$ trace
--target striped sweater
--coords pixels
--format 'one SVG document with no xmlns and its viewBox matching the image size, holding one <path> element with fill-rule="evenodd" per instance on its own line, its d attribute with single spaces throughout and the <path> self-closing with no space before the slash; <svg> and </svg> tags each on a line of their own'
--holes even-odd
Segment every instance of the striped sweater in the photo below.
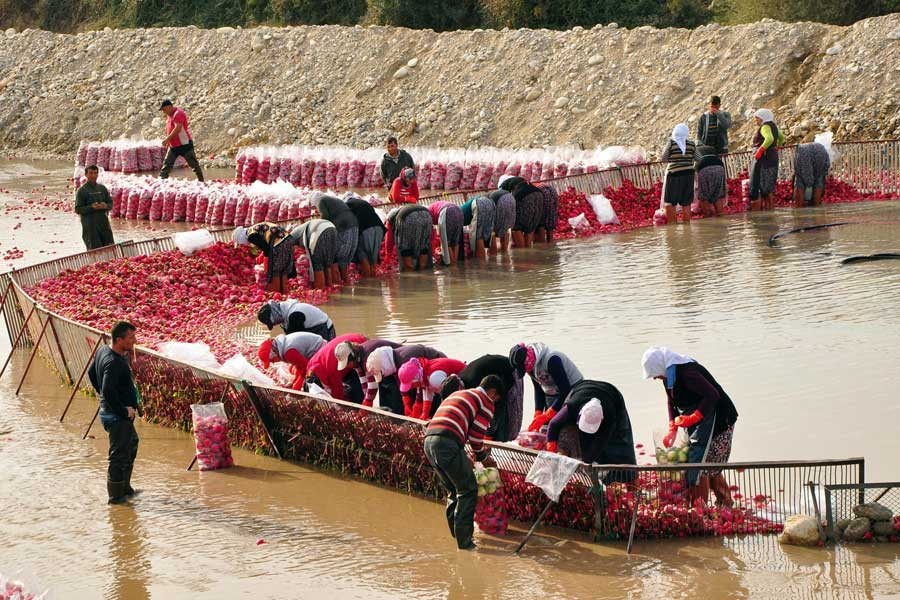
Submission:
<svg viewBox="0 0 900 600">
<path fill-rule="evenodd" d="M 487 454 L 484 444 L 485 434 L 493 418 L 494 402 L 481 387 L 472 389 L 458 391 L 444 399 L 431 420 L 426 430 L 425 436 L 436 435 L 455 438 L 463 445 L 468 441 L 477 460 L 483 460 Z"/>
<path fill-rule="evenodd" d="M 686 141 L 685 152 L 682 153 L 675 140 L 670 140 L 669 144 L 664 150 L 660 158 L 661 161 L 668 161 L 666 172 L 667 175 L 681 172 L 689 172 L 694 171 L 694 165 L 696 146 L 694 142 L 690 140 Z"/>
</svg>

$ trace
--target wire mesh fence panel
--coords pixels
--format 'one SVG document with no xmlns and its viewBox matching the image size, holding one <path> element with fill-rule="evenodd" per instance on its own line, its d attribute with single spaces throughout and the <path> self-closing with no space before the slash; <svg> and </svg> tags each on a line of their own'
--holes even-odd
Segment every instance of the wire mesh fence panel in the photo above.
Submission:
<svg viewBox="0 0 900 600">
<path fill-rule="evenodd" d="M 825 499 L 823 511 L 828 539 L 839 540 L 848 521 L 858 517 L 866 517 L 872 521 L 871 535 L 867 539 L 873 539 L 877 541 L 900 541 L 900 482 L 861 482 L 857 484 L 839 484 L 827 485 L 824 489 Z"/>
</svg>

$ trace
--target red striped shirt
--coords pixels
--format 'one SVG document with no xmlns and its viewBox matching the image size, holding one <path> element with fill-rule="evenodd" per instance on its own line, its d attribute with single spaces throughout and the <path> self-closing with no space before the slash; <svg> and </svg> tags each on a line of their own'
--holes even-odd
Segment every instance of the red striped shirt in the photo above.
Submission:
<svg viewBox="0 0 900 600">
<path fill-rule="evenodd" d="M 481 388 L 474 388 L 453 393 L 442 401 L 434 416 L 430 421 L 425 435 L 439 435 L 456 437 L 464 446 L 467 441 L 471 446 L 477 460 L 483 459 L 486 454 L 483 443 L 486 432 L 493 418 L 494 402 Z"/>
</svg>

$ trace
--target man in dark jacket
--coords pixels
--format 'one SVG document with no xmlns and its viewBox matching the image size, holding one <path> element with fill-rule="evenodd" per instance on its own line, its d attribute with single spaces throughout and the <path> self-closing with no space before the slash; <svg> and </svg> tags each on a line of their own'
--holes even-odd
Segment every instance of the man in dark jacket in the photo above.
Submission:
<svg viewBox="0 0 900 600">
<path fill-rule="evenodd" d="M 104 185 L 97 183 L 99 168 L 95 165 L 88 165 L 85 171 L 86 182 L 76 191 L 75 212 L 80 215 L 82 227 L 82 236 L 87 249 L 91 250 L 114 244 L 113 236 L 107 214 L 112 208 L 112 201 L 108 190 Z"/>
<path fill-rule="evenodd" d="M 130 485 L 133 467 L 138 449 L 139 439 L 133 423 L 139 409 L 137 395 L 130 366 L 126 357 L 133 349 L 136 342 L 136 328 L 128 322 L 120 321 L 113 328 L 111 334 L 111 345 L 99 348 L 89 370 L 91 384 L 100 396 L 100 420 L 109 437 L 109 442 L 107 487 L 109 504 L 122 504 L 136 491 Z"/>
<path fill-rule="evenodd" d="M 380 168 L 383 181 L 387 190 L 390 190 L 394 180 L 399 177 L 404 168 L 410 168 L 415 170 L 415 165 L 411 155 L 404 150 L 398 149 L 398 142 L 396 137 L 392 136 L 387 139 L 386 146 L 387 151 L 383 157 Z"/>
</svg>

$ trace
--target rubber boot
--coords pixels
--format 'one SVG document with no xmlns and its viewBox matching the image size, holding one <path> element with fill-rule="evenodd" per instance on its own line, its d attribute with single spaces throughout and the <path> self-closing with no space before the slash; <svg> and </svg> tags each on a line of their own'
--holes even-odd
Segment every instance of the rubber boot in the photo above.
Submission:
<svg viewBox="0 0 900 600">
<path fill-rule="evenodd" d="M 108 504 L 122 504 L 127 502 L 125 481 L 114 481 L 107 479 L 108 500 Z"/>
<path fill-rule="evenodd" d="M 139 492 L 139 490 L 135 490 L 131 485 L 131 478 L 133 470 L 133 466 L 123 471 L 125 496 L 133 496 Z"/>
</svg>

